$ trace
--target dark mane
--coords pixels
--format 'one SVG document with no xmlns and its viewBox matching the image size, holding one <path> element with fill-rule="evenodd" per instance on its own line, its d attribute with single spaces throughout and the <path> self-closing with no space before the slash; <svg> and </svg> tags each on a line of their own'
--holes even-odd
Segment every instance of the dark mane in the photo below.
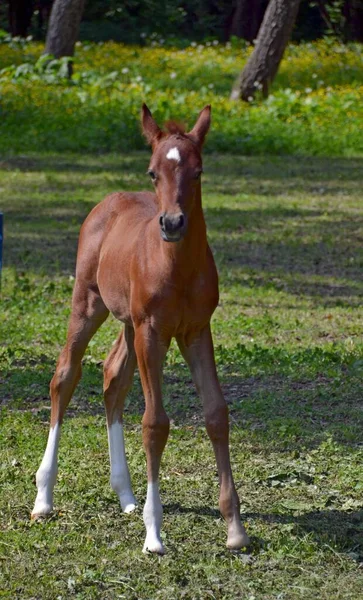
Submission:
<svg viewBox="0 0 363 600">
<path fill-rule="evenodd" d="M 169 134 L 178 134 L 184 136 L 185 134 L 185 127 L 183 123 L 172 120 L 170 120 L 165 123 L 164 127 Z"/>
</svg>

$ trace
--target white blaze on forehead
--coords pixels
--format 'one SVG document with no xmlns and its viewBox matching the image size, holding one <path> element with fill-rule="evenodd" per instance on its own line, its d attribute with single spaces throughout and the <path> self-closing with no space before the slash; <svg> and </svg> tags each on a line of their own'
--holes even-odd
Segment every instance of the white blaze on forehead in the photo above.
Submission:
<svg viewBox="0 0 363 600">
<path fill-rule="evenodd" d="M 170 160 L 174 160 L 178 162 L 180 162 L 181 159 L 179 151 L 177 147 L 172 147 L 168 152 L 166 156 L 166 158 Z"/>
</svg>

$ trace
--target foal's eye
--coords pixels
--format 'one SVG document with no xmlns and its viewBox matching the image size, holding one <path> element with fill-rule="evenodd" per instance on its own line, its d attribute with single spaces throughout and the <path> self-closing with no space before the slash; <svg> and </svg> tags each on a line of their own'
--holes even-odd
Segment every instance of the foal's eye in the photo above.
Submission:
<svg viewBox="0 0 363 600">
<path fill-rule="evenodd" d="M 154 171 L 150 170 L 148 170 L 148 173 L 152 180 L 153 181 L 157 180 L 156 179 L 156 175 Z"/>
<path fill-rule="evenodd" d="M 200 178 L 202 173 L 203 173 L 203 169 L 198 170 L 195 174 L 194 177 L 197 181 Z"/>
</svg>

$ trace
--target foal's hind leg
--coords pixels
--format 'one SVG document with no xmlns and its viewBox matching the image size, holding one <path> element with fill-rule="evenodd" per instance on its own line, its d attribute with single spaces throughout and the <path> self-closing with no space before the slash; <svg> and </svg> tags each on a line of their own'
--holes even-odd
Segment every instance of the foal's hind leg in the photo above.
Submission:
<svg viewBox="0 0 363 600">
<path fill-rule="evenodd" d="M 231 549 L 237 549 L 249 545 L 249 539 L 240 519 L 240 502 L 234 484 L 229 455 L 229 436 L 228 409 L 219 384 L 215 366 L 213 344 L 209 324 L 193 342 L 190 346 L 186 346 L 183 341 L 178 339 L 179 346 L 189 365 L 195 383 L 202 400 L 207 431 L 212 443 L 217 463 L 220 487 L 220 495 L 219 502 L 220 510 L 227 523 L 228 532 L 227 545 Z"/>
<path fill-rule="evenodd" d="M 127 464 L 125 452 L 122 419 L 125 398 L 131 385 L 136 365 L 136 356 L 134 348 L 134 331 L 132 326 L 126 325 L 124 331 L 120 335 L 115 345 L 104 364 L 104 397 L 107 419 L 107 424 L 111 470 L 111 486 L 118 496 L 123 511 L 129 513 L 136 507 L 137 503 L 132 491 L 129 472 Z"/>
<path fill-rule="evenodd" d="M 59 357 L 55 373 L 50 384 L 51 406 L 51 417 L 50 430 L 46 450 L 36 475 L 37 495 L 32 513 L 32 518 L 49 514 L 53 508 L 53 489 L 56 481 L 57 471 L 57 458 L 60 433 L 60 429 L 65 411 L 72 396 L 74 390 L 81 376 L 81 361 L 89 341 L 108 315 L 108 311 L 98 293 L 92 290 L 85 288 L 76 282 L 72 302 L 72 312 L 69 325 L 66 344 Z"/>
</svg>

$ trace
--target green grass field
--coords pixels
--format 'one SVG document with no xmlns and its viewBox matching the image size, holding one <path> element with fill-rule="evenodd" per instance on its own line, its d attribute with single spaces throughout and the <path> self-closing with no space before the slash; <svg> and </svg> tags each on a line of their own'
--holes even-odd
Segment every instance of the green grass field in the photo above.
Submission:
<svg viewBox="0 0 363 600">
<path fill-rule="evenodd" d="M 170 350 L 165 370 L 165 404 L 173 424 L 161 471 L 161 489 L 164 511 L 163 537 L 169 553 L 163 558 L 141 554 L 144 532 L 141 512 L 146 493 L 146 465 L 141 439 L 142 396 L 138 375 L 127 403 L 125 420 L 127 450 L 134 490 L 142 507 L 130 515 L 123 515 L 110 486 L 106 430 L 102 404 L 102 363 L 120 327 L 111 317 L 96 335 L 85 355 L 83 376 L 64 423 L 54 515 L 45 522 L 30 522 L 30 513 L 35 496 L 35 473 L 45 448 L 49 418 L 48 386 L 65 334 L 70 305 L 78 230 L 88 211 L 108 192 L 120 189 L 141 189 L 150 185 L 145 176 L 147 152 L 124 155 L 39 154 L 4 155 L 0 162 L 0 187 L 5 220 L 5 265 L 2 284 L 1 336 L 0 517 L 0 597 L 12 599 L 139 599 L 358 600 L 363 598 L 363 503 L 362 392 L 363 358 L 362 325 L 363 212 L 361 193 L 363 161 L 359 158 L 264 158 L 211 154 L 206 157 L 203 190 L 209 237 L 220 273 L 221 300 L 213 321 L 218 367 L 231 418 L 231 455 L 244 520 L 253 542 L 250 551 L 232 554 L 225 549 L 226 531 L 217 509 L 218 484 L 212 451 L 204 429 L 200 405 L 176 347 Z"/>
</svg>

